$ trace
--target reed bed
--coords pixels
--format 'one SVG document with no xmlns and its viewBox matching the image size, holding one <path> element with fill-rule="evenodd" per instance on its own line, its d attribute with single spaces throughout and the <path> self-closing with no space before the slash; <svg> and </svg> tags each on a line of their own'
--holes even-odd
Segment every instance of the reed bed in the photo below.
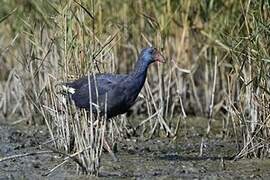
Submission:
<svg viewBox="0 0 270 180">
<path fill-rule="evenodd" d="M 86 112 L 77 110 L 71 102 L 64 102 L 57 84 L 75 79 L 84 75 L 102 72 L 126 73 L 131 70 L 140 49 L 146 46 L 156 46 L 165 56 L 167 61 L 166 65 L 158 65 L 150 68 L 145 86 L 133 110 L 133 118 L 140 114 L 145 120 L 136 128 L 141 128 L 142 135 L 151 138 L 157 135 L 176 137 L 180 124 L 185 122 L 186 115 L 203 116 L 209 118 L 205 136 L 211 134 L 211 121 L 222 120 L 224 138 L 233 138 L 239 149 L 235 158 L 248 157 L 257 157 L 261 158 L 269 156 L 269 99 L 270 95 L 269 52 L 269 13 L 270 3 L 265 1 L 188 1 L 116 1 L 102 0 L 80 1 L 20 1 L 12 0 L 4 3 L 0 10 L 0 111 L 0 118 L 13 123 L 46 124 L 50 133 L 53 147 L 64 151 L 67 159 L 75 158 L 79 168 L 85 173 L 98 174 L 105 134 L 114 142 L 117 136 L 122 136 L 127 127 L 125 117 L 107 122 L 101 117 L 95 120 Z"/>
</svg>

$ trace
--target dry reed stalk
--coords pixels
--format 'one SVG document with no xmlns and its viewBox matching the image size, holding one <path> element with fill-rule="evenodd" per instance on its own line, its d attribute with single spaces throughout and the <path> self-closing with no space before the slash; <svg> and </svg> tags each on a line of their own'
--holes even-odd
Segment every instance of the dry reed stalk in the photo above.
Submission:
<svg viewBox="0 0 270 180">
<path fill-rule="evenodd" d="M 207 136 L 210 132 L 211 128 L 211 124 L 213 117 L 213 111 L 214 103 L 215 91 L 216 87 L 217 71 L 217 57 L 215 57 L 214 68 L 213 82 L 212 87 L 211 97 L 209 107 L 208 121 L 208 125 L 206 133 L 207 133 Z"/>
<path fill-rule="evenodd" d="M 159 133 L 158 124 L 160 128 L 163 129 L 166 134 L 172 137 L 173 135 L 172 131 L 169 126 L 168 126 L 166 121 L 164 119 L 162 114 L 160 113 L 164 112 L 163 108 L 158 109 L 157 104 L 155 99 L 158 98 L 160 98 L 160 96 L 155 97 L 151 90 L 150 91 L 150 87 L 147 81 L 146 81 L 145 85 L 146 89 L 146 93 L 147 92 L 149 97 L 150 97 L 155 110 L 155 112 L 159 112 L 157 118 L 157 120 L 156 118 L 153 125 L 152 122 L 152 118 L 149 119 L 150 125 L 150 133 L 149 138 L 151 138 L 154 134 L 155 132 Z M 163 106 L 161 107 L 164 107 L 164 103 Z"/>
<path fill-rule="evenodd" d="M 69 153 L 75 150 L 80 153 L 76 154 L 81 163 L 79 168 L 81 172 L 88 174 L 93 174 L 98 175 L 98 170 L 100 166 L 100 157 L 102 153 L 103 147 L 104 135 L 106 128 L 106 122 L 104 118 L 95 119 L 90 111 L 90 114 L 84 110 L 78 111 L 78 110 L 73 103 L 66 100 L 63 100 L 61 96 L 54 92 L 52 88 L 49 95 L 52 102 L 47 103 L 53 107 L 49 107 L 44 106 L 45 113 L 50 108 L 50 115 L 51 123 L 48 123 L 49 129 L 55 129 L 51 135 L 51 139 L 55 139 L 57 149 L 64 149 L 65 153 Z"/>
</svg>

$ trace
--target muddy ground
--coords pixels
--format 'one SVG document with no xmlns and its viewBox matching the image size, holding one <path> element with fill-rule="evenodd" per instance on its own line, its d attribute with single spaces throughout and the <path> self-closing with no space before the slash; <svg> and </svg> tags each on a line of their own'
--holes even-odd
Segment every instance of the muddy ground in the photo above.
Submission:
<svg viewBox="0 0 270 180">
<path fill-rule="evenodd" d="M 108 153 L 104 153 L 101 160 L 102 166 L 100 170 L 100 177 L 92 177 L 90 178 L 113 179 L 125 178 L 130 179 L 191 179 L 268 179 L 270 176 L 270 159 L 261 160 L 255 159 L 242 159 L 234 162 L 232 159 L 236 152 L 236 146 L 233 140 L 221 138 L 220 131 L 213 132 L 209 138 L 204 138 L 202 147 L 201 145 L 202 139 L 205 133 L 207 120 L 196 118 L 188 119 L 188 124 L 184 130 L 182 127 L 178 138 L 174 141 L 169 138 L 155 138 L 146 141 L 138 137 L 133 137 L 118 143 L 118 151 L 116 155 L 119 160 L 118 162 L 113 161 L 111 157 Z M 56 154 L 50 153 L 27 156 L 6 161 L 0 162 L 0 180 L 5 179 L 87 179 L 90 177 L 83 175 L 78 175 L 76 169 L 76 163 L 70 162 L 61 167 L 48 176 L 43 176 L 51 169 L 63 161 L 62 157 Z M 50 139 L 45 126 L 40 126 L 36 127 L 22 124 L 12 125 L 0 121 L 0 155 L 0 159 L 12 155 L 41 151 L 47 149 L 40 149 L 38 144 Z"/>
</svg>

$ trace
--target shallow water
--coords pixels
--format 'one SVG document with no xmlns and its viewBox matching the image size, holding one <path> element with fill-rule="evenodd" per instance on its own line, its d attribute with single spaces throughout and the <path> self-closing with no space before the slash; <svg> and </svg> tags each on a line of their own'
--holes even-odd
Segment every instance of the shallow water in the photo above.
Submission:
<svg viewBox="0 0 270 180">
<path fill-rule="evenodd" d="M 213 124 L 214 128 L 209 138 L 204 138 L 207 120 L 198 118 L 188 118 L 186 128 L 181 127 L 181 130 L 176 141 L 169 138 L 155 138 L 145 141 L 138 137 L 134 137 L 122 141 L 118 143 L 118 152 L 115 153 L 119 160 L 118 162 L 113 161 L 111 157 L 108 153 L 104 153 L 101 160 L 102 166 L 100 170 L 100 178 L 104 179 L 108 178 L 112 179 L 127 178 L 149 179 L 162 178 L 173 178 L 192 179 L 196 178 L 203 179 L 234 179 L 238 178 L 245 179 L 263 178 L 267 179 L 270 174 L 269 168 L 270 164 L 270 159 L 259 160 L 257 159 L 243 159 L 236 161 L 231 161 L 236 152 L 236 147 L 233 140 L 221 138 L 219 132 L 220 124 L 217 120 Z M 42 177 L 42 175 L 61 162 L 61 158 L 55 154 L 43 154 L 41 155 L 28 156 L 7 161 L 0 162 L 0 179 L 38 179 L 42 178 L 51 179 L 88 179 L 89 177 L 82 175 L 76 175 L 76 164 L 71 162 L 58 169 L 47 177 Z M 5 124 L 0 124 L 0 158 L 11 155 L 29 152 L 40 151 L 36 141 L 44 142 L 49 138 L 46 127 L 12 126 Z M 201 145 L 202 139 L 204 143 Z"/>
</svg>

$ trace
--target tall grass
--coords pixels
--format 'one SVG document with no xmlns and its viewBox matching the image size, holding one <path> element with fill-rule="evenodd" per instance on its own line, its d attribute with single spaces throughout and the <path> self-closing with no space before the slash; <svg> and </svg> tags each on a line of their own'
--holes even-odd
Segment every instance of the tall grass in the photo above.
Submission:
<svg viewBox="0 0 270 180">
<path fill-rule="evenodd" d="M 4 119 L 10 120 L 14 123 L 25 122 L 32 124 L 39 123 L 40 119 L 47 124 L 52 139 L 57 139 L 55 146 L 69 152 L 71 134 L 74 134 L 78 152 L 87 149 L 88 127 L 82 124 L 92 122 L 86 115 L 78 116 L 75 110 L 63 110 L 69 114 L 60 115 L 61 107 L 55 85 L 64 81 L 72 80 L 89 73 L 109 72 L 120 73 L 126 73 L 131 70 L 139 51 L 143 47 L 152 45 L 160 49 L 167 59 L 167 64 L 150 67 L 147 81 L 141 95 L 133 109 L 134 115 L 147 115 L 146 119 L 140 125 L 148 138 L 163 131 L 168 136 L 176 136 L 179 123 L 187 115 L 205 116 L 209 118 L 207 133 L 211 133 L 211 123 L 214 119 L 223 120 L 224 125 L 222 130 L 227 138 L 233 138 L 240 148 L 236 159 L 244 156 L 255 157 L 264 157 L 269 156 L 269 91 L 269 2 L 263 1 L 216 1 L 212 0 L 196 1 L 128 1 L 93 0 L 89 1 L 13 1 L 5 1 L 0 10 L 0 65 L 1 73 L 0 116 Z M 79 153 L 82 158 L 89 157 L 93 152 L 85 151 L 85 155 Z M 79 127 L 84 129 L 85 133 L 78 137 Z M 103 146 L 97 145 L 98 152 Z M 98 130 L 96 134 L 104 132 Z M 175 116 L 179 121 L 175 122 Z M 102 141 L 96 140 L 97 144 Z M 57 114 L 52 115 L 52 111 Z"/>
</svg>

